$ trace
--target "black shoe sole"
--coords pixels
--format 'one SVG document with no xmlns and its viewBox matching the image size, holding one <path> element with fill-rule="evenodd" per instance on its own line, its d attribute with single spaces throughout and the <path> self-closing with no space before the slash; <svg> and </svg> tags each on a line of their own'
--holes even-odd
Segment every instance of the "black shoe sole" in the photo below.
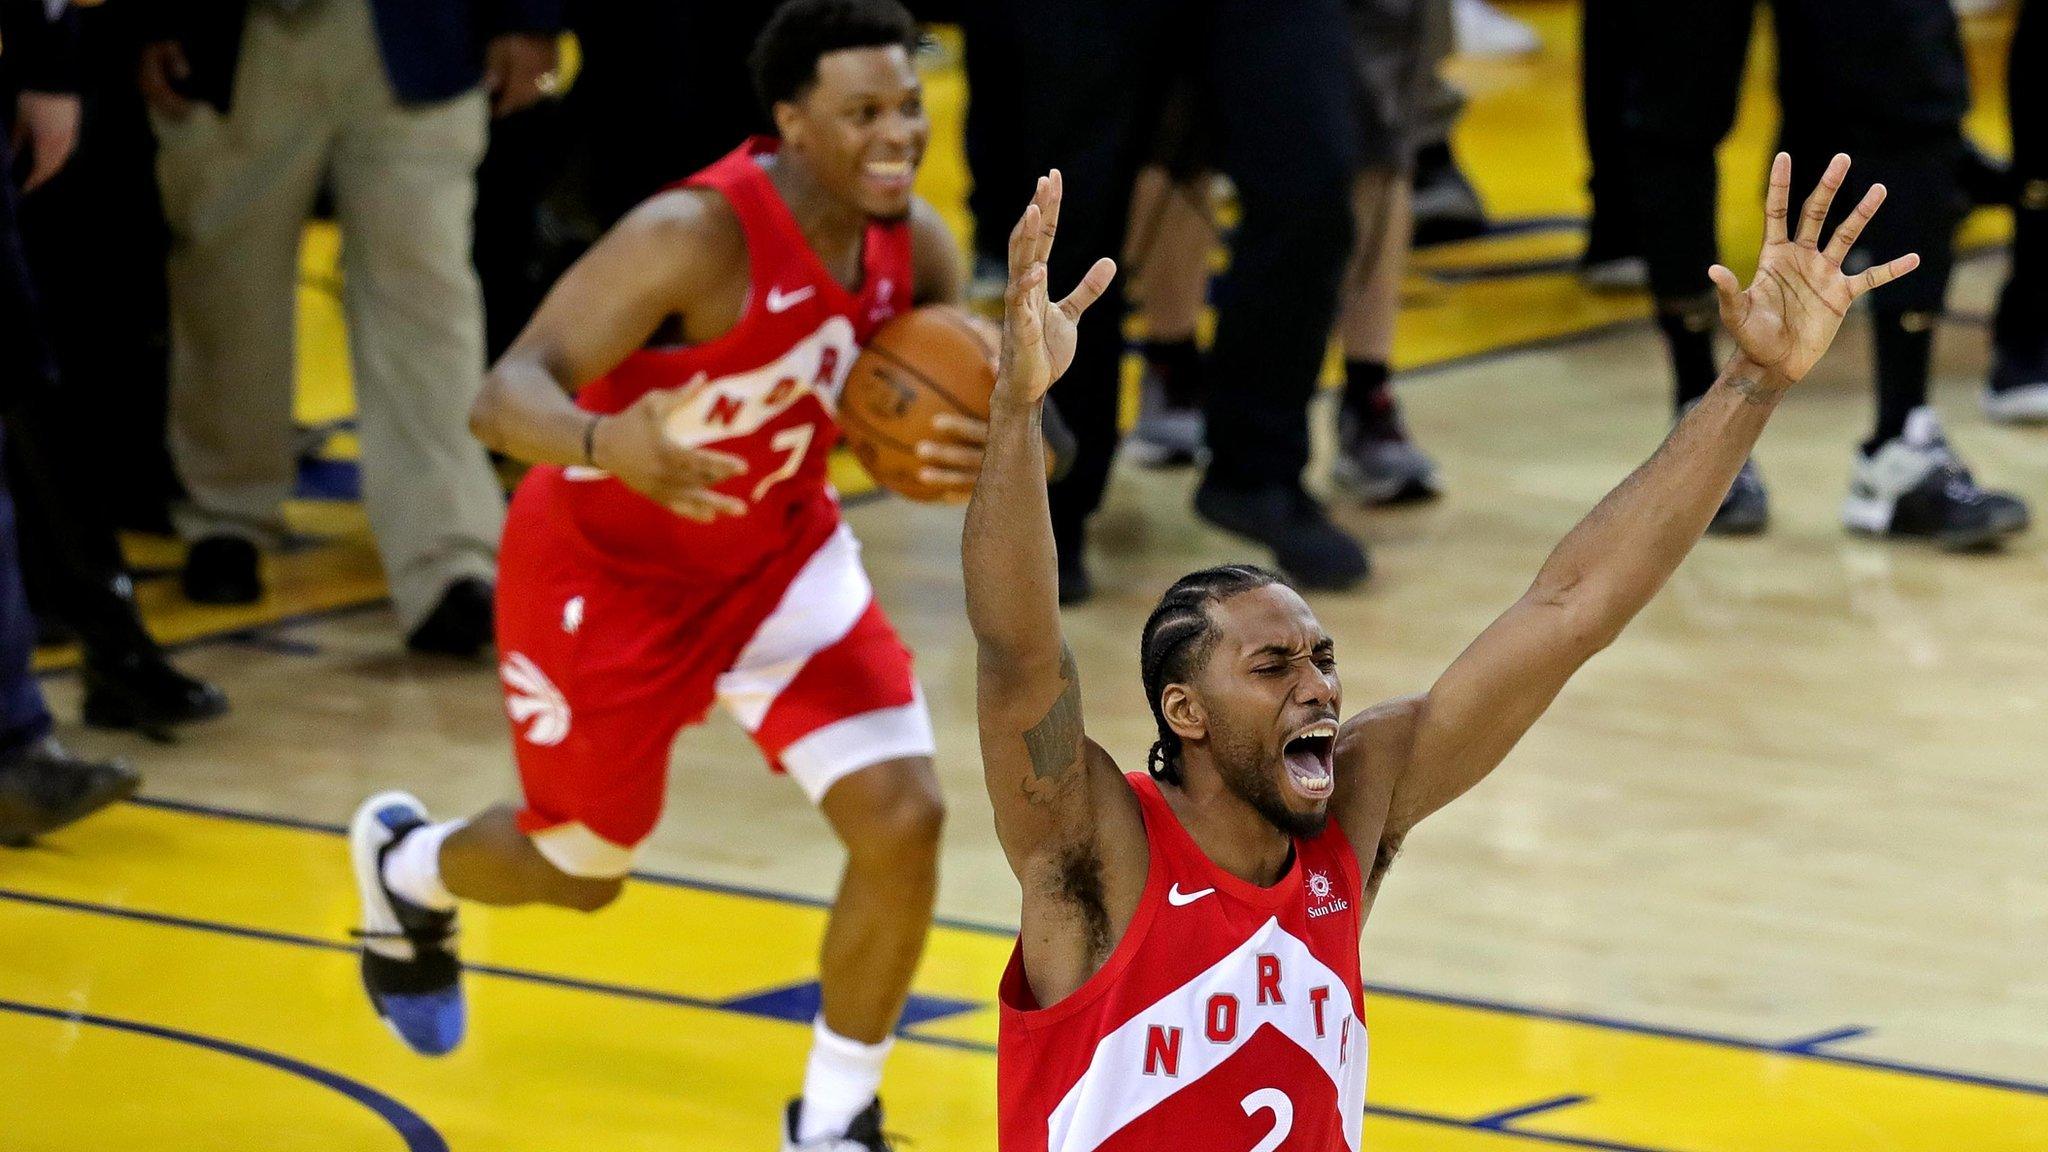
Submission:
<svg viewBox="0 0 2048 1152">
<path fill-rule="evenodd" d="M 199 707 L 173 710 L 161 710 L 138 706 L 131 701 L 117 696 L 88 693 L 82 707 L 82 721 L 88 727 L 105 730 L 136 730 L 149 732 L 217 718 L 229 712 L 229 705 L 225 697 L 215 697 Z"/>
</svg>

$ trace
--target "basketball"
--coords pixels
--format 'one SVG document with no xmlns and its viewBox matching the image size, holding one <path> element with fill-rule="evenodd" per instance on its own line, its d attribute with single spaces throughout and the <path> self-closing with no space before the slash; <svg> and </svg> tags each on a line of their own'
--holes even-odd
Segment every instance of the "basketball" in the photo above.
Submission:
<svg viewBox="0 0 2048 1152">
<path fill-rule="evenodd" d="M 963 308 L 934 304 L 897 316 L 878 330 L 852 366 L 839 401 L 838 422 L 855 457 L 879 484 L 908 499 L 923 502 L 940 501 L 950 490 L 921 483 L 916 446 L 922 440 L 939 438 L 934 421 L 946 412 L 986 421 L 995 380 L 995 349 Z"/>
</svg>

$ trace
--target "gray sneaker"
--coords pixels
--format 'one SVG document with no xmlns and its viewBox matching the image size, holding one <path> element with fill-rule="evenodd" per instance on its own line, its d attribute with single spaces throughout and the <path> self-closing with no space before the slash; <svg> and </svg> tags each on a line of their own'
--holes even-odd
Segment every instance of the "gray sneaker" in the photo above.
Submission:
<svg viewBox="0 0 2048 1152">
<path fill-rule="evenodd" d="M 1768 494 L 1753 459 L 1746 459 L 1738 473 L 1715 516 L 1706 530 L 1709 535 L 1730 536 L 1743 536 L 1761 533 L 1768 527 Z"/>
<path fill-rule="evenodd" d="M 1442 495 L 1433 460 L 1405 437 L 1367 436 L 1349 413 L 1340 415 L 1339 450 L 1333 464 L 1332 477 L 1337 486 L 1367 506 L 1385 506 L 1430 501 Z"/>
<path fill-rule="evenodd" d="M 1125 451 L 1133 462 L 1147 468 L 1173 468 L 1194 465 L 1207 457 L 1204 411 L 1198 406 L 1173 404 L 1167 397 L 1164 386 L 1149 371 L 1141 381 L 1139 418 L 1125 444 Z"/>
</svg>

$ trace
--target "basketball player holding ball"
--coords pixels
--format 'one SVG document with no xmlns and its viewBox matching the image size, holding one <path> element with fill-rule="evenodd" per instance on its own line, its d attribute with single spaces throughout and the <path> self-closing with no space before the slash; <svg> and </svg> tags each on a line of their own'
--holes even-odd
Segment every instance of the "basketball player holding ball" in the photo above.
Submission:
<svg viewBox="0 0 2048 1152">
<path fill-rule="evenodd" d="M 1187 575 L 1166 592 L 1142 630 L 1140 672 L 1159 733 L 1145 772 L 1127 775 L 1085 734 L 1076 663 L 1061 638 L 1056 557 L 1037 429 L 1042 398 L 1071 355 L 1080 314 L 1107 287 L 1114 267 L 1100 260 L 1066 300 L 1050 303 L 1045 276 L 1062 194 L 1057 172 L 1044 180 L 1011 237 L 1004 334 L 983 468 L 968 511 L 963 544 L 968 610 L 978 643 L 978 706 L 985 771 L 999 838 L 1023 892 L 1021 935 L 1002 983 L 998 1049 L 999 1145 L 1005 1152 L 1358 1152 L 1368 1057 L 1358 937 L 1388 866 L 1416 824 L 1475 785 L 1497 766 L 1583 663 L 1612 641 L 1696 545 L 1781 397 L 1821 359 L 1854 299 L 1918 266 L 1914 255 L 1847 277 L 1840 264 L 1885 196 L 1875 185 L 1823 246 L 1821 228 L 1850 163 L 1837 155 L 1788 235 L 1790 158 L 1779 154 L 1772 170 L 1759 275 L 1745 291 L 1726 268 L 1712 268 L 1722 319 L 1740 349 L 1709 393 L 1680 421 L 1660 448 L 1562 540 L 1525 594 L 1460 655 L 1427 692 L 1386 702 L 1344 720 L 1334 644 L 1305 602 L 1274 575 L 1244 565 Z"/>
<path fill-rule="evenodd" d="M 826 477 L 838 389 L 868 336 L 912 305 L 958 299 L 962 277 L 953 237 L 911 187 L 929 133 L 912 56 L 918 29 L 895 0 L 795 0 L 775 14 L 753 52 L 753 73 L 780 140 L 756 139 L 632 211 L 561 280 L 488 378 L 471 423 L 491 447 L 535 464 L 512 500 L 500 563 L 496 639 L 525 803 L 436 824 L 414 797 L 391 791 L 364 802 L 350 830 L 363 918 L 362 978 L 378 1012 L 413 1050 L 440 1055 L 461 1042 L 467 1021 L 454 942 L 457 900 L 598 910 L 618 896 L 638 845 L 657 824 L 673 737 L 720 702 L 750 734 L 774 770 L 792 776 L 845 844 L 850 857 L 822 949 L 822 1004 L 802 1091 L 785 1112 L 784 1148 L 844 1152 L 881 1149 L 881 1067 L 931 920 L 942 814 L 931 727 L 908 653 L 877 604 Z M 923 444 L 921 482 L 964 498 L 976 474 L 985 424 L 955 418 L 950 439 Z"/>
</svg>

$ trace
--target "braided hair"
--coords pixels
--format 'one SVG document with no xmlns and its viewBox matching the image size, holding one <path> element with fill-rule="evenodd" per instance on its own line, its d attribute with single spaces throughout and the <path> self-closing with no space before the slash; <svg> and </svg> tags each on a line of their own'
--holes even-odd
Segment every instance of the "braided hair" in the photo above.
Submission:
<svg viewBox="0 0 2048 1152">
<path fill-rule="evenodd" d="M 1141 673 L 1159 735 L 1148 756 L 1147 770 L 1155 779 L 1174 784 L 1181 783 L 1181 738 L 1172 730 L 1164 715 L 1162 701 L 1163 688 L 1170 683 L 1183 682 L 1192 671 L 1206 662 L 1218 637 L 1208 606 L 1249 590 L 1285 582 L 1273 572 L 1251 565 L 1224 565 L 1187 574 L 1168 589 L 1147 619 L 1141 637 Z"/>
</svg>

